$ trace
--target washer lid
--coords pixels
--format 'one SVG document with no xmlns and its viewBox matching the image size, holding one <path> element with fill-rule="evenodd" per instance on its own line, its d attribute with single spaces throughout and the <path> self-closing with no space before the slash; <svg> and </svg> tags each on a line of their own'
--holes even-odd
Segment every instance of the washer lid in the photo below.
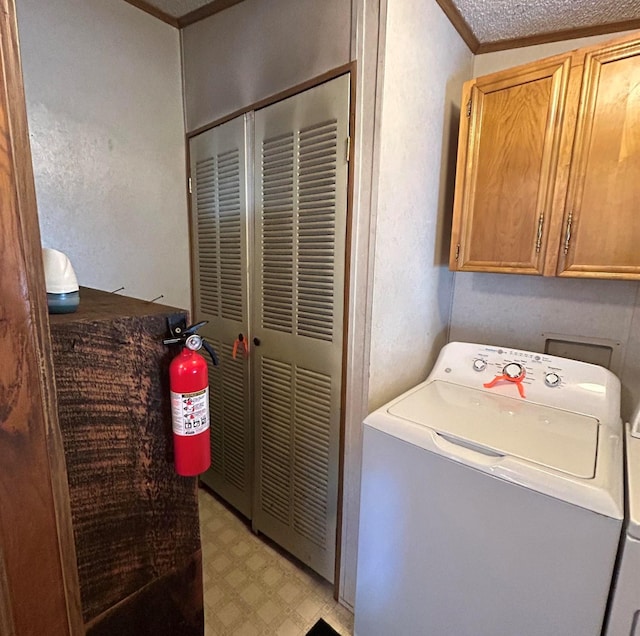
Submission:
<svg viewBox="0 0 640 636">
<path fill-rule="evenodd" d="M 388 412 L 397 417 L 426 426 L 442 434 L 472 443 L 502 455 L 514 457 L 531 462 L 584 479 L 595 477 L 599 423 L 596 419 L 558 409 L 535 404 L 441 381 L 435 381 L 423 386 L 390 406 Z"/>
</svg>

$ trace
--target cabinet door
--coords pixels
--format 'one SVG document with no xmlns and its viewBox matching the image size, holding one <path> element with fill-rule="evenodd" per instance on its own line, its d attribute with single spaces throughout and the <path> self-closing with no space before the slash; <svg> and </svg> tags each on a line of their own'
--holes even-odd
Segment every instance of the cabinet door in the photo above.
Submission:
<svg viewBox="0 0 640 636">
<path fill-rule="evenodd" d="M 253 518 L 254 528 L 264 533 L 330 581 L 334 578 L 336 538 L 345 270 L 347 209 L 347 152 L 349 109 L 349 75 L 345 75 L 254 113 L 256 165 L 255 184 L 255 251 L 252 302 L 252 329 L 259 345 L 252 348 L 256 437 L 256 499 Z"/>
<path fill-rule="evenodd" d="M 220 364 L 215 368 L 205 354 L 209 367 L 211 422 L 211 469 L 202 476 L 202 480 L 247 517 L 251 516 L 252 494 L 253 435 L 250 416 L 248 359 L 241 354 L 233 358 L 233 343 L 240 333 L 248 337 L 247 224 L 247 154 L 245 117 L 241 116 L 195 137 L 190 141 L 190 156 L 192 185 L 191 212 L 193 291 L 195 321 L 208 320 L 208 324 L 201 331 L 217 352 Z"/>
<path fill-rule="evenodd" d="M 636 41 L 612 46 L 587 54 L 585 58 L 583 80 L 565 212 L 564 226 L 558 270 L 558 275 L 612 278 L 638 278 L 640 274 L 640 42 Z"/>
<path fill-rule="evenodd" d="M 570 58 L 566 57 L 492 75 L 471 82 L 464 92 L 470 99 L 468 111 L 461 114 L 460 140 L 450 267 L 462 271 L 507 272 L 529 274 L 542 274 L 552 211 L 570 66 Z"/>
</svg>

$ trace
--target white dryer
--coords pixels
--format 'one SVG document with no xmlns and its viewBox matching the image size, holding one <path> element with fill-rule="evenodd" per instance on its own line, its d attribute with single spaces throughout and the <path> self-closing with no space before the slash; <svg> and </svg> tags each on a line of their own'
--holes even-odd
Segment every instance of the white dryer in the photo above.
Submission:
<svg viewBox="0 0 640 636">
<path fill-rule="evenodd" d="M 602 367 L 531 352 L 469 343 L 451 343 L 443 348 L 429 379 L 368 416 L 365 420 L 355 614 L 355 636 L 600 636 L 623 520 L 623 475 L 619 380 Z"/>
<path fill-rule="evenodd" d="M 640 636 L 640 408 L 631 423 L 626 425 L 627 516 L 626 529 L 623 539 L 620 559 L 612 597 L 611 608 L 607 625 L 606 636 Z"/>
</svg>

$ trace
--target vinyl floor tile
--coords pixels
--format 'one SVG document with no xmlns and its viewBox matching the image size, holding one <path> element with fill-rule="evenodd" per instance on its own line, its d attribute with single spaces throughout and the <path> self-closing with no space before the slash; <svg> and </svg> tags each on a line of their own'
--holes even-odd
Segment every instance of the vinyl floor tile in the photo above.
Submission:
<svg viewBox="0 0 640 636">
<path fill-rule="evenodd" d="M 205 490 L 201 489 L 199 493 L 201 534 L 203 553 L 203 572 L 205 615 L 205 636 L 303 636 L 322 617 L 343 636 L 351 636 L 353 632 L 353 614 L 334 600 L 332 586 L 310 570 L 284 555 L 251 531 L 246 522 Z"/>
</svg>

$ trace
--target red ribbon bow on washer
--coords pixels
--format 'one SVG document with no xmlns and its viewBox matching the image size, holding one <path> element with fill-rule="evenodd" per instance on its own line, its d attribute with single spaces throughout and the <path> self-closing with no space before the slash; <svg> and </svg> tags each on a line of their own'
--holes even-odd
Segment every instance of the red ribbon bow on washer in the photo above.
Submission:
<svg viewBox="0 0 640 636">
<path fill-rule="evenodd" d="M 508 363 L 503 369 L 503 373 L 497 376 L 489 382 L 482 385 L 486 388 L 491 388 L 501 381 L 507 381 L 516 384 L 521 398 L 525 398 L 525 391 L 522 382 L 526 375 L 524 367 L 518 363 Z"/>
</svg>

